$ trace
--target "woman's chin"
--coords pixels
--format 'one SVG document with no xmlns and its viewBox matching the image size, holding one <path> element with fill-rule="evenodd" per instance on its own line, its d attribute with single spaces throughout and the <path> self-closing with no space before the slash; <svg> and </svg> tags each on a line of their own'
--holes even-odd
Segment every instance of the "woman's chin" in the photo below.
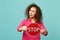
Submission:
<svg viewBox="0 0 60 40">
<path fill-rule="evenodd" d="M 33 19 L 31 16 L 30 19 Z"/>
<path fill-rule="evenodd" d="M 30 19 L 33 19 L 35 17 L 30 17 Z"/>
</svg>

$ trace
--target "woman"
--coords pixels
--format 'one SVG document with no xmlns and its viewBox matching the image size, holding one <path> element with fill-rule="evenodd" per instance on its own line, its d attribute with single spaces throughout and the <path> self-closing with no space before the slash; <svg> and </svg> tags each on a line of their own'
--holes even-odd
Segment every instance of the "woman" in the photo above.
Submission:
<svg viewBox="0 0 60 40">
<path fill-rule="evenodd" d="M 41 33 L 42 34 L 45 36 L 47 36 L 48 33 L 45 27 L 44 26 L 44 25 L 42 21 L 42 13 L 40 7 L 35 4 L 32 4 L 28 6 L 26 10 L 26 14 L 27 18 L 23 20 L 20 24 L 17 29 L 19 33 L 20 32 L 23 31 L 23 35 L 22 40 L 40 40 L 40 34 Z M 37 34 L 39 35 L 34 36 L 34 37 L 27 32 L 28 26 L 32 23 L 37 23 L 39 25 L 40 29 L 40 33 L 39 33 Z"/>
</svg>

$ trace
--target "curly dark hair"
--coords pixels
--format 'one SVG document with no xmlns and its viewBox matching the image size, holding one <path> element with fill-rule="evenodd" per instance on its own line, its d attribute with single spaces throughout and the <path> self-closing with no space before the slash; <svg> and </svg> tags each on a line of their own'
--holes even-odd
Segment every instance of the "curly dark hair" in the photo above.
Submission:
<svg viewBox="0 0 60 40">
<path fill-rule="evenodd" d="M 34 4 L 30 4 L 27 8 L 26 11 L 25 15 L 26 13 L 27 18 L 29 18 L 29 11 L 31 7 L 35 7 L 37 10 L 35 17 L 36 20 L 37 18 L 37 22 L 42 22 L 42 12 L 40 8 L 40 7 L 33 3 Z"/>
</svg>

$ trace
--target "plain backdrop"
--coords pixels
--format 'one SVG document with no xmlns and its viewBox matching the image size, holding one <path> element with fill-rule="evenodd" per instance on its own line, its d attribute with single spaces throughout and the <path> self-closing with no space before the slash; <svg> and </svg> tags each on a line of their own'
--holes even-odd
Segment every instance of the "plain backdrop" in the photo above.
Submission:
<svg viewBox="0 0 60 40">
<path fill-rule="evenodd" d="M 17 27 L 21 22 L 22 20 L 26 18 L 25 15 L 25 11 L 26 7 L 32 3 L 34 3 L 38 5 L 41 9 L 43 14 L 43 22 L 45 26 L 48 31 L 48 36 L 45 36 L 41 35 L 41 40 L 60 40 L 60 0 L 0 0 L 0 40 L 21 40 L 22 38 L 22 33 L 24 32 L 17 32 Z"/>
</svg>

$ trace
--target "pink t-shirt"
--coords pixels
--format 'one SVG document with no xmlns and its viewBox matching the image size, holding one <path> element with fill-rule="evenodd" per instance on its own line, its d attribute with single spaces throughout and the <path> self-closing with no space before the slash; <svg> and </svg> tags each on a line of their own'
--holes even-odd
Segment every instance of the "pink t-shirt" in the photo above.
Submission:
<svg viewBox="0 0 60 40">
<path fill-rule="evenodd" d="M 39 34 L 35 36 L 31 36 L 27 31 L 23 31 L 23 33 L 22 40 L 40 40 L 40 33 L 37 33 Z M 27 26 L 27 27 L 31 24 L 31 20 L 29 19 L 24 19 L 20 24 L 17 29 L 22 28 L 20 27 Z M 41 31 L 41 29 L 47 29 L 45 28 L 43 23 L 39 22 L 40 23 L 36 23 L 39 25 Z M 19 31 L 19 30 L 18 29 L 18 31 Z"/>
</svg>

